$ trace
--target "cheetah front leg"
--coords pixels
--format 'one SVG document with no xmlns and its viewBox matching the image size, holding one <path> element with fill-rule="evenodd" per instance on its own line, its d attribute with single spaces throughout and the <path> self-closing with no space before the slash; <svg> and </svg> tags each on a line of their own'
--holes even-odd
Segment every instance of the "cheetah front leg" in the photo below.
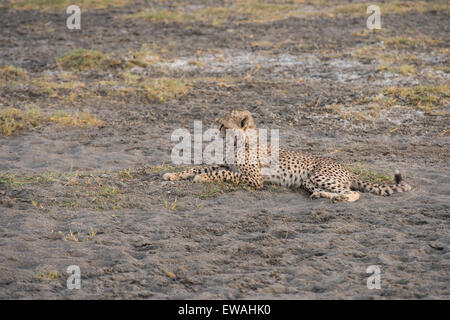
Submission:
<svg viewBox="0 0 450 320">
<path fill-rule="evenodd" d="M 334 202 L 342 201 L 353 202 L 359 199 L 359 193 L 350 190 L 344 187 L 346 186 L 337 182 L 333 184 L 329 181 L 323 179 L 325 178 L 321 177 L 319 182 L 317 178 L 313 176 L 308 180 L 303 183 L 303 187 L 308 191 L 311 192 L 311 199 L 323 198 L 327 198 Z"/>
<path fill-rule="evenodd" d="M 166 173 L 162 176 L 164 180 L 175 181 L 184 180 L 192 178 L 196 176 L 196 175 L 207 174 L 214 172 L 218 170 L 223 169 L 223 167 L 217 166 L 212 166 L 208 167 L 202 166 L 198 166 L 181 172 L 174 172 Z"/>
<path fill-rule="evenodd" d="M 263 180 L 261 175 L 259 171 L 259 167 L 250 165 L 245 165 L 241 166 L 237 165 L 237 171 L 232 171 L 228 169 L 222 168 L 205 173 L 199 174 L 194 177 L 194 182 L 201 182 L 224 181 L 231 181 L 236 184 L 240 183 L 254 189 L 259 190 L 263 187 Z"/>
<path fill-rule="evenodd" d="M 328 192 L 323 189 L 319 187 L 313 182 L 310 180 L 306 180 L 308 181 L 304 181 L 302 185 L 304 189 L 305 189 L 311 193 L 310 198 L 313 199 L 317 199 L 322 197 L 326 198 L 330 198 L 330 199 L 337 194 L 332 193 Z"/>
<path fill-rule="evenodd" d="M 203 182 L 224 181 L 231 181 L 236 184 L 240 182 L 241 175 L 239 173 L 235 172 L 226 169 L 220 168 L 222 169 L 212 170 L 211 171 L 204 173 L 196 174 L 193 180 L 195 182 Z"/>
</svg>

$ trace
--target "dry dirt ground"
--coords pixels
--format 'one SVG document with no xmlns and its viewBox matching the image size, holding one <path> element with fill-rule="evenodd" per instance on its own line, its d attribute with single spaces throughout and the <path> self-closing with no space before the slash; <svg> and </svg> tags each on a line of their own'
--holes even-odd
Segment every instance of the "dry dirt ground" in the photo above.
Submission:
<svg viewBox="0 0 450 320">
<path fill-rule="evenodd" d="M 351 299 L 450 299 L 449 63 L 450 13 L 447 1 L 387 1 L 380 3 L 382 30 L 366 29 L 366 4 L 360 2 L 294 1 L 111 1 L 116 6 L 103 6 L 104 1 L 81 1 L 81 30 L 67 30 L 67 1 L 0 1 L 0 241 L 0 299 L 200 298 Z M 331 203 L 328 199 L 310 200 L 305 191 L 268 186 L 261 191 L 247 191 L 236 185 L 162 181 L 162 173 L 179 169 L 171 164 L 171 133 L 178 128 L 193 130 L 194 120 L 203 121 L 204 128 L 214 125 L 216 119 L 233 109 L 249 109 L 260 127 L 280 130 L 280 146 L 334 158 L 371 180 L 388 181 L 396 168 L 402 170 L 404 178 L 414 186 L 414 191 L 385 198 L 363 193 L 356 203 Z M 70 290 L 66 288 L 67 266 L 78 265 L 81 271 L 81 290 Z M 377 264 L 381 270 L 381 290 L 368 290 L 366 268 Z"/>
</svg>

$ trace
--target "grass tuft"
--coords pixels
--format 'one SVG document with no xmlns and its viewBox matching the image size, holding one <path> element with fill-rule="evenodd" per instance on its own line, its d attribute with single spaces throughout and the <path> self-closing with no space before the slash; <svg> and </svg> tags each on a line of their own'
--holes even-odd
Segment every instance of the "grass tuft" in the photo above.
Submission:
<svg viewBox="0 0 450 320">
<path fill-rule="evenodd" d="M 168 23 L 172 22 L 183 23 L 189 22 L 193 17 L 190 15 L 182 12 L 176 11 L 161 10 L 159 11 L 146 11 L 131 15 L 125 17 L 127 18 L 136 19 L 140 19 L 151 22 L 155 23 L 160 22 Z"/>
<path fill-rule="evenodd" d="M 364 181 L 366 181 L 371 183 L 386 184 L 393 183 L 393 175 L 389 175 L 384 173 L 381 173 L 368 169 L 361 164 L 357 163 L 346 167 L 348 170 L 352 172 L 357 174 Z"/>
<path fill-rule="evenodd" d="M 49 118 L 50 121 L 60 124 L 68 126 L 85 127 L 99 127 L 104 125 L 104 122 L 96 117 L 95 115 L 92 115 L 88 112 L 79 112 L 71 113 L 64 111 L 60 111 L 52 114 Z"/>
<path fill-rule="evenodd" d="M 445 101 L 448 101 L 450 94 L 450 84 L 443 84 L 441 85 L 433 86 L 429 85 L 408 87 L 404 87 L 392 86 L 384 90 L 383 94 L 389 98 L 387 101 L 391 104 L 402 104 L 419 108 L 430 113 L 435 109 L 441 107 L 445 107 Z"/>
<path fill-rule="evenodd" d="M 200 192 L 197 196 L 197 197 L 201 199 L 205 199 L 209 198 L 214 197 L 222 193 L 223 193 L 223 191 L 219 184 L 211 183 L 205 183 L 205 184 Z"/>
<path fill-rule="evenodd" d="M 414 37 L 403 37 L 405 36 L 392 37 L 380 36 L 376 37 L 378 41 L 383 41 L 387 45 L 391 47 L 399 48 L 412 47 L 423 47 L 425 48 L 430 46 L 439 44 L 442 41 L 426 36 L 418 37 L 412 38 Z"/>
<path fill-rule="evenodd" d="M 31 10 L 54 11 L 60 11 L 64 10 L 69 6 L 74 4 L 78 6 L 83 9 L 104 9 L 110 7 L 121 6 L 125 5 L 131 1 L 129 0 L 79 0 L 75 1 L 71 0 L 10 0 L 10 6 L 16 9 Z"/>
<path fill-rule="evenodd" d="M 94 115 L 92 115 L 88 112 L 79 112 L 71 113 L 64 111 L 58 111 L 51 114 L 43 114 L 38 107 L 34 107 L 30 108 L 23 110 L 15 108 L 8 108 L 0 111 L 0 134 L 7 136 L 11 136 L 16 134 L 21 131 L 25 131 L 33 127 L 36 127 L 46 122 L 52 122 L 67 126 L 84 127 L 97 127 L 104 126 L 105 122 L 99 119 Z"/>
<path fill-rule="evenodd" d="M 170 211 L 174 211 L 177 207 L 177 198 L 175 198 L 175 200 L 171 202 L 167 199 L 164 196 L 163 198 L 163 203 L 164 207 Z"/>
<path fill-rule="evenodd" d="M 360 99 L 358 103 L 362 104 L 375 103 L 380 107 L 390 107 L 396 105 L 401 105 L 409 107 L 418 108 L 424 111 L 429 115 L 435 116 L 445 114 L 437 109 L 444 109 L 448 108 L 448 104 L 450 93 L 450 85 L 446 84 L 442 84 L 440 85 L 425 85 L 408 87 L 392 86 L 384 89 L 378 94 L 374 96 Z"/>
<path fill-rule="evenodd" d="M 16 108 L 8 108 L 0 111 L 0 134 L 8 136 L 11 136 L 15 134 L 19 131 L 25 130 L 31 127 L 35 127 L 41 124 L 43 120 L 43 118 L 38 108 L 28 108 L 24 111 Z"/>
<path fill-rule="evenodd" d="M 28 73 L 24 70 L 18 67 L 12 66 L 2 66 L 4 67 L 0 67 L 0 80 L 13 81 L 27 80 L 29 77 Z"/>
<path fill-rule="evenodd" d="M 417 72 L 416 67 L 415 69 L 414 65 L 404 64 L 406 65 L 397 66 L 393 66 L 381 65 L 378 69 L 379 71 L 390 72 L 391 72 L 403 75 L 403 76 L 407 76 L 410 74 L 416 74 Z"/>
<path fill-rule="evenodd" d="M 411 12 L 441 11 L 449 11 L 449 6 L 447 0 L 440 0 L 431 2 L 427 1 L 396 1 L 376 3 L 379 7 L 382 15 L 387 14 L 403 14 Z M 334 14 L 339 14 L 350 15 L 355 16 L 366 15 L 366 11 L 369 4 L 364 2 L 365 3 L 352 3 L 341 5 L 337 5 L 333 10 Z"/>
<path fill-rule="evenodd" d="M 42 272 L 36 275 L 37 278 L 41 279 L 52 280 L 56 280 L 60 278 L 61 276 L 61 275 L 58 271 L 54 270 L 56 271 L 46 272 Z"/>
<path fill-rule="evenodd" d="M 70 51 L 61 57 L 57 59 L 57 63 L 65 70 L 78 71 L 82 71 L 112 67 L 121 64 L 120 60 L 110 58 L 109 55 L 93 50 L 78 48 Z"/>
</svg>

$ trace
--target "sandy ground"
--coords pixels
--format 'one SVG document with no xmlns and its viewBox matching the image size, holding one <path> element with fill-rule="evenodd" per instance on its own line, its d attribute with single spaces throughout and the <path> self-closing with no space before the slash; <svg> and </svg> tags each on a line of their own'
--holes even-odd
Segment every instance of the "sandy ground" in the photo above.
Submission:
<svg viewBox="0 0 450 320">
<path fill-rule="evenodd" d="M 105 298 L 184 299 L 250 298 L 301 299 L 450 299 L 449 206 L 450 190 L 448 90 L 435 114 L 400 102 L 371 114 L 361 99 L 377 96 L 386 87 L 448 84 L 448 67 L 449 10 L 383 14 L 383 36 L 436 40 L 426 45 L 382 48 L 394 56 L 414 55 L 415 73 L 381 72 L 378 59 L 366 61 L 354 57 L 355 50 L 366 46 L 377 48 L 381 41 L 374 35 L 356 36 L 365 31 L 366 16 L 308 16 L 287 18 L 264 23 L 236 19 L 217 25 L 201 22 L 152 22 L 122 17 L 148 8 L 175 10 L 166 3 L 138 2 L 122 7 L 84 12 L 81 32 L 64 29 L 66 14 L 0 7 L 0 65 L 15 65 L 27 71 L 33 79 L 45 76 L 48 81 L 58 82 L 71 77 L 94 88 L 98 81 L 116 78 L 123 71 L 145 78 L 169 77 L 188 81 L 190 88 L 186 94 L 164 101 L 141 101 L 131 95 L 122 100 L 97 92 L 87 97 L 78 96 L 69 103 L 63 99 L 71 93 L 60 88 L 56 97 L 43 94 L 30 85 L 2 81 L 0 108 L 38 105 L 45 113 L 55 109 L 87 110 L 107 123 L 99 128 L 80 128 L 48 123 L 8 137 L 0 135 L 0 172 L 11 180 L 0 178 L 0 299 L 101 299 Z M 202 120 L 205 128 L 214 125 L 216 119 L 233 109 L 249 109 L 260 127 L 280 129 L 281 147 L 335 158 L 344 163 L 391 175 L 397 167 L 415 190 L 385 198 L 363 193 L 356 203 L 332 203 L 325 199 L 311 201 L 305 191 L 268 186 L 261 191 L 249 191 L 232 185 L 212 185 L 162 181 L 161 174 L 170 170 L 171 134 L 177 127 L 192 130 L 194 120 Z M 98 50 L 124 60 L 144 44 L 158 45 L 161 60 L 149 66 L 76 72 L 62 71 L 54 60 L 72 48 L 83 47 Z M 381 267 L 381 290 L 368 290 L 366 268 L 373 264 Z M 68 265 L 78 265 L 81 270 L 81 290 L 69 290 L 66 286 Z M 182 10 L 197 10 L 198 2 Z"/>
</svg>

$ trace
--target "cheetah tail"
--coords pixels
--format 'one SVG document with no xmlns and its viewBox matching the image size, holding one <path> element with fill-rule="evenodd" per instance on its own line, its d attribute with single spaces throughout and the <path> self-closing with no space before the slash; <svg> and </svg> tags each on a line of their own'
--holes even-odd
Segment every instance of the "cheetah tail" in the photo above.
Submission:
<svg viewBox="0 0 450 320">
<path fill-rule="evenodd" d="M 394 176 L 395 180 L 395 184 L 391 185 L 379 184 L 374 184 L 369 182 L 363 181 L 357 176 L 355 174 L 352 184 L 352 189 L 357 190 L 363 192 L 368 192 L 383 196 L 390 195 L 394 193 L 406 192 L 411 190 L 412 188 L 410 185 L 403 181 L 402 177 L 399 171 L 397 169 Z"/>
</svg>

